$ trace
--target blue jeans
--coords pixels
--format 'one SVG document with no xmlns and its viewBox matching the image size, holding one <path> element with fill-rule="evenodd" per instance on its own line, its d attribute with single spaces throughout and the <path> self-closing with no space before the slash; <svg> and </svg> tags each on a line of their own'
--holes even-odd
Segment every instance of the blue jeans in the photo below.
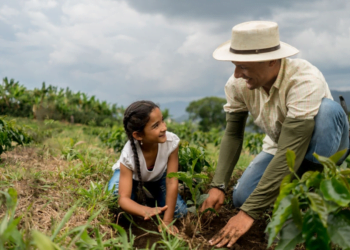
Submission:
<svg viewBox="0 0 350 250">
<path fill-rule="evenodd" d="M 157 181 L 151 182 L 144 182 L 144 186 L 152 195 L 157 203 L 157 206 L 161 207 L 165 206 L 166 202 L 166 171 L 161 178 Z M 179 218 L 184 217 L 187 213 L 187 205 L 178 193 L 174 214 L 174 218 Z M 108 185 L 108 190 L 113 190 L 113 195 L 118 195 L 119 184 L 120 174 L 120 169 L 116 169 Z M 138 185 L 138 181 L 133 180 L 133 184 L 131 198 L 133 200 L 135 200 Z"/>
<path fill-rule="evenodd" d="M 318 113 L 315 117 L 315 125 L 312 137 L 307 151 L 305 157 L 310 162 L 318 163 L 317 159 L 312 155 L 315 151 L 319 155 L 328 157 L 343 149 L 349 148 L 349 129 L 348 118 L 342 108 L 337 102 L 324 98 L 322 102 Z M 263 174 L 271 160 L 273 159 L 274 155 L 262 151 L 255 158 L 246 169 L 234 188 L 233 193 L 233 205 L 236 207 L 240 207 L 254 190 L 258 184 Z"/>
</svg>

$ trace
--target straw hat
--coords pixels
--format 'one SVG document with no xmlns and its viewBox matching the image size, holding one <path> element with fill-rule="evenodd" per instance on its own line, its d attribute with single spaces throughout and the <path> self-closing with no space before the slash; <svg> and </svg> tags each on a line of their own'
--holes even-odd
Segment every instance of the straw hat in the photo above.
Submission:
<svg viewBox="0 0 350 250">
<path fill-rule="evenodd" d="M 279 32 L 277 23 L 268 21 L 252 21 L 250 22 L 245 22 L 237 25 L 232 28 L 232 36 L 230 40 L 222 44 L 214 51 L 213 56 L 216 60 L 244 62 L 252 62 L 273 60 L 288 57 L 297 54 L 299 51 L 295 48 L 279 40 Z"/>
</svg>

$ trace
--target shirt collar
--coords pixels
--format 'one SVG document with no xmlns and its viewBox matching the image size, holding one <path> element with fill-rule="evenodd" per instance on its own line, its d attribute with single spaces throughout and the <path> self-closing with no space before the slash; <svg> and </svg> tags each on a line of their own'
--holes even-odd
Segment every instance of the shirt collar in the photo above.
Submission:
<svg viewBox="0 0 350 250">
<path fill-rule="evenodd" d="M 271 86 L 276 88 L 279 89 L 284 78 L 285 68 L 286 62 L 286 58 L 282 58 L 281 61 L 281 66 L 277 77 L 274 84 Z"/>
</svg>

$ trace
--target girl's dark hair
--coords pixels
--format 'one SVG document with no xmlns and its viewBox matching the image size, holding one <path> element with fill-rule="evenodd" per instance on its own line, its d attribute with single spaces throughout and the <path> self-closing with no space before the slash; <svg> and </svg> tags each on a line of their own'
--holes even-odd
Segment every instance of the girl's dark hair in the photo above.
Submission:
<svg viewBox="0 0 350 250">
<path fill-rule="evenodd" d="M 146 202 L 145 193 L 143 189 L 143 183 L 141 175 L 139 158 L 137 153 L 137 149 L 134 140 L 133 136 L 133 132 L 138 132 L 143 133 L 144 129 L 150 118 L 150 114 L 155 108 L 159 108 L 154 102 L 148 101 L 143 100 L 141 101 L 137 101 L 128 106 L 128 107 L 125 111 L 123 121 L 124 128 L 130 142 L 133 152 L 134 156 L 134 160 L 139 181 L 138 188 L 138 195 L 140 199 L 141 197 L 141 201 L 144 205 Z"/>
</svg>

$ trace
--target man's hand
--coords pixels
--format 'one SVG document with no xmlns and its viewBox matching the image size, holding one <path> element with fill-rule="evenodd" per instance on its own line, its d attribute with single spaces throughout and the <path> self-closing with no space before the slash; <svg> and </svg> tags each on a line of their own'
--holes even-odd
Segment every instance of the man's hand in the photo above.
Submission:
<svg viewBox="0 0 350 250">
<path fill-rule="evenodd" d="M 144 206 L 144 212 L 143 210 L 144 214 L 144 220 L 148 220 L 153 216 L 158 215 L 156 214 L 161 214 L 163 212 L 168 208 L 166 204 L 164 207 L 150 207 Z"/>
<path fill-rule="evenodd" d="M 228 243 L 227 247 L 231 247 L 238 239 L 250 229 L 253 224 L 254 220 L 253 218 L 252 218 L 243 211 L 240 211 L 237 215 L 233 216 L 228 222 L 225 227 L 220 230 L 209 242 L 210 245 L 216 245 L 216 247 L 221 247 L 227 244 Z"/>
<path fill-rule="evenodd" d="M 220 209 L 224 202 L 225 196 L 224 192 L 217 188 L 211 188 L 208 193 L 209 195 L 209 196 L 204 202 L 201 208 L 201 212 L 205 211 L 208 208 L 213 208 L 217 211 Z"/>
</svg>

